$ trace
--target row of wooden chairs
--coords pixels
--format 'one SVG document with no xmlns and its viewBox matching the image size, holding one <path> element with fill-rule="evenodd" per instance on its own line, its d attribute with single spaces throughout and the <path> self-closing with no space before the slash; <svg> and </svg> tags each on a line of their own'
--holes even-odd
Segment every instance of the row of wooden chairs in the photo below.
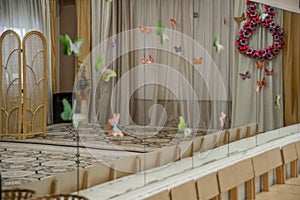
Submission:
<svg viewBox="0 0 300 200">
<path fill-rule="evenodd" d="M 209 174 L 196 180 L 192 180 L 180 185 L 160 192 L 147 198 L 146 200 L 198 200 L 222 200 L 222 195 L 229 191 L 229 200 L 236 200 L 241 199 L 240 196 L 248 200 L 254 199 L 263 200 L 300 200 L 300 180 L 298 168 L 298 163 L 300 160 L 300 142 L 299 142 L 286 145 L 281 148 L 277 148 L 267 151 L 256 156 L 239 162 L 215 172 Z M 270 176 L 274 173 L 275 175 L 275 185 L 270 186 Z M 239 186 L 245 185 L 245 194 L 239 194 Z M 258 183 L 256 183 L 256 179 L 260 179 Z M 257 186 L 261 187 L 256 191 Z M 289 173 L 289 177 L 285 176 Z"/>
<path fill-rule="evenodd" d="M 146 153 L 148 154 L 143 154 L 125 157 L 114 161 L 110 165 L 98 164 L 79 171 L 80 189 L 84 189 L 125 176 L 157 167 L 182 159 L 193 156 L 194 153 L 204 152 L 205 151 L 243 138 L 252 136 L 258 134 L 258 125 L 255 123 L 240 127 L 222 131 L 194 138 L 193 141 L 186 141 L 176 145 L 167 146 L 157 151 Z M 31 182 L 20 186 L 22 188 L 31 189 L 37 191 L 37 195 L 40 196 L 49 194 L 66 193 L 74 193 L 77 189 L 77 171 L 72 171 L 53 177 L 48 178 L 40 181 Z"/>
</svg>

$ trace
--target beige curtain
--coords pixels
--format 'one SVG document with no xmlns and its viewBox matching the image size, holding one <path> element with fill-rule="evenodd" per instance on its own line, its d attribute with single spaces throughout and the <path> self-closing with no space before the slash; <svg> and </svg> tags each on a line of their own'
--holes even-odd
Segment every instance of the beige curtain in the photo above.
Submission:
<svg viewBox="0 0 300 200">
<path fill-rule="evenodd" d="M 167 118 L 166 123 L 174 127 L 178 122 L 178 115 L 184 115 L 188 118 L 192 115 L 200 115 L 200 127 L 208 127 L 212 124 L 216 129 L 219 112 L 225 111 L 228 117 L 227 126 L 235 127 L 254 122 L 259 122 L 261 130 L 269 130 L 282 126 L 282 110 L 275 108 L 273 102 L 276 94 L 281 92 L 281 53 L 273 61 L 264 63 L 267 69 L 274 68 L 275 72 L 274 77 L 266 77 L 268 85 L 258 93 L 255 92 L 256 82 L 264 76 L 264 71 L 258 71 L 254 60 L 243 56 L 239 54 L 235 45 L 236 36 L 241 26 L 232 19 L 236 16 L 240 16 L 245 10 L 245 1 L 215 0 L 187 1 L 155 0 L 151 1 L 145 0 L 141 1 L 127 0 L 116 1 L 110 2 L 92 0 L 92 26 L 93 38 L 92 43 L 94 48 L 106 39 L 120 32 L 138 28 L 139 26 L 148 27 L 157 26 L 157 21 L 161 20 L 165 27 L 182 33 L 195 40 L 195 44 L 188 46 L 185 40 L 180 37 L 175 40 L 170 39 L 167 46 L 182 45 L 182 54 L 187 55 L 187 60 L 173 53 L 162 50 L 152 49 L 146 45 L 158 42 L 145 33 L 143 37 L 144 49 L 136 50 L 121 56 L 109 66 L 118 72 L 118 77 L 110 83 L 93 82 L 99 86 L 95 92 L 98 96 L 92 97 L 94 104 L 99 107 L 94 110 L 101 110 L 100 122 L 104 124 L 112 112 L 110 105 L 111 101 L 110 96 L 116 82 L 127 72 L 140 64 L 140 58 L 147 57 L 150 53 L 154 58 L 156 63 L 163 64 L 170 66 L 185 77 L 197 95 L 197 102 L 199 106 L 199 112 L 192 113 L 184 113 L 181 108 L 189 105 L 179 105 L 182 101 L 177 99 L 172 93 L 163 87 L 155 85 L 139 88 L 131 98 L 129 105 L 131 116 L 135 122 L 142 124 L 149 124 L 148 111 L 155 102 L 163 106 L 166 110 Z M 134 82 L 138 79 L 146 80 L 152 74 L 146 70 L 144 76 L 142 72 L 122 85 L 119 91 L 119 102 L 111 106 L 120 112 L 123 108 L 121 101 L 128 98 L 128 89 L 133 88 Z M 269 46 L 272 42 L 272 36 L 265 29 L 259 28 L 251 38 L 251 46 L 257 49 Z M 120 55 L 123 49 L 135 47 L 138 34 L 122 40 L 117 52 L 111 50 L 109 45 L 98 51 L 93 59 L 95 61 L 101 52 L 109 52 L 108 59 L 113 55 Z M 214 36 L 220 37 L 220 42 L 225 48 L 224 52 L 216 53 L 213 43 Z M 165 81 L 182 88 L 182 83 L 170 75 L 163 77 Z M 196 66 L 188 62 L 190 58 L 199 58 L 203 56 L 203 65 Z M 251 72 L 251 79 L 244 81 L 239 77 L 239 73 L 244 73 L 248 68 Z M 282 12 L 277 9 L 276 21 L 282 26 Z M 197 55 L 196 42 L 206 50 Z M 211 69 L 216 67 L 220 78 L 215 79 Z M 173 28 L 168 20 L 172 17 L 178 21 Z M 156 113 L 157 121 L 163 121 L 161 113 Z M 193 18 L 193 12 L 198 12 L 199 18 Z M 210 80 L 206 80 L 203 74 L 211 76 Z M 202 70 L 202 74 L 197 72 L 196 67 Z M 170 32 L 168 36 L 172 38 L 175 34 Z M 216 84 L 210 91 L 209 85 Z M 125 125 L 131 120 L 124 120 Z M 155 34 L 154 27 L 151 34 Z M 225 87 L 225 94 L 221 89 Z M 115 37 L 108 40 L 119 39 Z M 217 96 L 217 100 L 211 98 Z M 179 93 L 184 92 L 179 89 Z"/>
<path fill-rule="evenodd" d="M 232 127 L 235 127 L 250 123 L 257 122 L 259 125 L 260 131 L 266 131 L 281 127 L 283 124 L 283 111 L 274 106 L 273 102 L 277 93 L 282 94 L 282 51 L 271 61 L 266 61 L 263 66 L 268 69 L 274 69 L 274 76 L 266 76 L 264 69 L 258 69 L 254 60 L 239 54 L 237 47 L 231 50 L 230 56 L 232 68 L 232 123 Z M 264 28 L 257 28 L 250 40 L 250 45 L 255 49 L 262 49 L 268 47 L 273 41 L 271 34 Z M 245 1 L 235 1 L 233 12 L 234 16 L 240 16 L 245 10 Z M 232 40 L 231 38 L 232 44 L 236 39 L 236 35 L 241 27 L 240 23 L 233 22 L 231 31 L 236 34 L 231 34 Z M 266 85 L 260 92 L 256 92 L 255 89 L 257 81 L 261 81 L 264 76 L 266 79 Z M 276 15 L 275 20 L 281 27 L 283 26 L 282 11 L 276 8 Z M 239 77 L 239 73 L 244 73 L 248 70 L 250 70 L 251 78 L 247 80 L 243 80 Z"/>
<path fill-rule="evenodd" d="M 81 48 L 81 56 L 78 57 L 77 64 L 77 69 L 74 71 L 77 72 L 77 70 L 83 62 L 87 55 L 90 53 L 91 49 L 91 0 L 78 0 L 76 1 L 77 13 L 77 34 L 78 38 L 83 38 L 85 39 L 84 43 Z"/>
<path fill-rule="evenodd" d="M 283 16 L 284 22 L 284 26 L 286 38 L 286 42 L 285 47 L 283 51 L 283 60 L 282 64 L 283 70 L 283 85 L 284 91 L 283 95 L 284 103 L 284 126 L 289 125 L 299 123 L 300 119 L 300 100 L 299 96 L 300 92 L 300 72 L 299 68 L 300 64 L 300 14 L 292 13 L 285 10 Z"/>
<path fill-rule="evenodd" d="M 58 61 L 57 46 L 58 39 L 57 30 L 57 1 L 55 0 L 49 0 L 50 8 L 50 15 L 51 41 L 51 59 L 52 67 L 51 65 L 52 83 L 52 91 L 53 93 L 57 92 L 57 76 L 56 78 L 57 72 L 57 65 Z"/>
</svg>

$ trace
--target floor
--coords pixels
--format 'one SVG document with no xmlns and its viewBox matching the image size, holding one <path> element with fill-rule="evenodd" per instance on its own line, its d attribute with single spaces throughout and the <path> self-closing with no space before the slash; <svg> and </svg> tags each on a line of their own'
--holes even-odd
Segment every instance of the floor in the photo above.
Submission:
<svg viewBox="0 0 300 200">
<path fill-rule="evenodd" d="M 177 143 L 181 141 L 192 139 L 177 132 L 177 128 L 164 128 L 122 127 L 122 130 L 126 133 L 124 138 L 108 136 L 109 127 L 105 126 L 100 127 L 98 124 L 90 124 L 87 126 L 81 126 L 78 131 L 79 139 L 78 144 L 76 138 L 77 132 L 71 128 L 70 124 L 56 124 L 47 127 L 47 134 L 46 138 L 39 136 L 23 140 L 0 138 L 0 165 L 2 180 L 2 186 L 4 189 L 11 188 L 30 181 L 40 180 L 66 172 L 76 170 L 76 155 L 78 149 L 80 154 L 80 168 L 84 168 L 99 162 L 106 163 L 124 156 L 153 151 L 171 143 Z M 197 130 L 196 134 L 200 135 L 206 132 Z"/>
</svg>

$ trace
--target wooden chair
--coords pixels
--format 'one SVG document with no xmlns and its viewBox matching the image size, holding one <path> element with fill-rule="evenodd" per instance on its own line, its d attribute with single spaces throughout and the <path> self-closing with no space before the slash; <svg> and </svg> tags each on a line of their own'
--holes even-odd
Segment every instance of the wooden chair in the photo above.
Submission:
<svg viewBox="0 0 300 200">
<path fill-rule="evenodd" d="M 247 127 L 247 135 L 246 133 L 247 137 L 248 137 L 256 135 L 259 133 L 259 128 L 257 123 L 251 123 L 253 124 L 248 124 Z"/>
<path fill-rule="evenodd" d="M 252 158 L 252 160 L 254 172 L 255 177 L 260 177 L 261 182 L 261 186 L 260 190 L 264 192 L 268 192 L 270 188 L 269 185 L 269 171 L 274 170 L 275 168 L 276 174 L 276 183 L 278 184 L 282 184 L 283 182 L 283 164 L 281 156 L 280 148 L 276 148 L 258 155 Z"/>
<path fill-rule="evenodd" d="M 300 159 L 300 140 L 299 142 L 291 144 L 291 145 L 284 146 L 282 149 L 282 155 L 285 163 L 290 163 L 290 172 L 291 178 L 287 179 L 285 182 L 286 184 L 291 185 L 296 185 L 300 186 L 300 182 L 299 169 L 298 163 Z M 296 151 L 296 155 L 295 153 L 294 151 Z"/>
<path fill-rule="evenodd" d="M 196 180 L 196 183 L 199 200 L 209 200 L 207 199 L 214 200 L 221 200 L 221 196 L 219 190 L 217 177 L 217 173 L 215 172 L 212 173 L 207 175 Z"/>
<path fill-rule="evenodd" d="M 254 184 L 254 174 L 251 159 L 246 159 L 235 164 L 222 169 L 218 171 L 218 176 L 220 193 L 226 192 L 229 191 L 229 195 L 230 195 L 229 199 L 232 200 L 237 200 L 239 199 L 238 194 L 238 186 L 241 184 L 245 183 L 246 185 L 246 199 L 253 199 L 255 191 L 253 186 Z"/>
<path fill-rule="evenodd" d="M 193 153 L 197 153 L 200 152 L 203 141 L 204 136 L 197 136 L 199 137 L 195 137 L 193 140 Z"/>
<path fill-rule="evenodd" d="M 223 145 L 228 144 L 228 134 L 229 134 L 228 130 L 223 130 L 218 137 L 215 145 L 215 149 L 217 147 L 219 147 Z"/>
<path fill-rule="evenodd" d="M 3 190 L 1 194 L 1 199 L 4 200 L 25 200 L 33 198 L 35 194 L 35 191 L 27 189 L 6 189 L 8 190 Z"/>
<path fill-rule="evenodd" d="M 286 176 L 286 165 L 289 164 L 290 166 L 290 174 L 291 178 L 295 178 L 298 177 L 298 159 L 296 150 L 296 146 L 295 143 L 291 143 L 291 144 L 286 145 L 281 148 L 282 155 L 283 161 L 283 168 L 284 172 L 283 181 L 285 184 Z"/>
<path fill-rule="evenodd" d="M 218 136 L 219 136 L 218 134 L 220 133 L 216 132 L 215 133 L 211 133 L 204 136 L 203 141 L 202 143 L 200 152 L 204 152 L 210 150 L 214 148 L 217 142 Z"/>
<path fill-rule="evenodd" d="M 196 186 L 194 181 L 192 180 L 175 187 L 171 189 L 170 193 L 171 195 L 171 199 L 174 200 L 194 200 L 198 199 L 197 194 Z"/>
<path fill-rule="evenodd" d="M 228 140 L 229 143 L 234 142 L 240 139 L 240 129 L 238 128 L 232 128 L 227 131 L 229 131 L 229 135 Z"/>
<path fill-rule="evenodd" d="M 164 190 L 160 192 L 145 199 L 146 200 L 171 200 L 170 195 L 168 190 Z"/>
<path fill-rule="evenodd" d="M 57 194 L 53 195 L 50 195 L 42 197 L 39 197 L 31 200 L 88 200 L 88 198 L 78 195 L 70 194 Z"/>
<path fill-rule="evenodd" d="M 248 135 L 248 125 L 244 125 L 244 126 L 239 127 L 240 133 L 239 137 L 240 135 L 240 139 L 242 139 L 248 137 L 249 133 Z"/>
</svg>

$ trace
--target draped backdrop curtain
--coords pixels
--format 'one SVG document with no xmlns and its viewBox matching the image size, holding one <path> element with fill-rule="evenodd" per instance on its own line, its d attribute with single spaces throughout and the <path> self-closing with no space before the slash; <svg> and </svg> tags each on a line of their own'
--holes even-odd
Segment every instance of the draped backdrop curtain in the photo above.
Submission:
<svg viewBox="0 0 300 200">
<path fill-rule="evenodd" d="M 51 40 L 50 17 L 50 9 L 49 0 L 29 0 L 25 1 L 21 0 L 12 0 L 8 1 L 2 0 L 0 2 L 0 31 L 1 33 L 9 29 L 14 30 L 22 39 L 25 34 L 31 30 L 35 30 L 39 31 L 43 33 L 47 41 L 52 41 Z M 48 51 L 47 60 L 47 108 L 47 123 L 49 124 L 53 122 L 52 115 L 52 83 L 51 60 L 51 43 L 47 42 L 47 53 Z"/>
<path fill-rule="evenodd" d="M 300 96 L 299 98 L 300 90 L 300 72 L 299 68 L 300 64 L 300 14 L 293 13 L 286 11 L 284 13 L 284 27 L 286 35 L 286 48 L 283 49 L 283 72 L 284 104 L 284 125 L 289 125 L 294 124 L 300 122 Z"/>
<path fill-rule="evenodd" d="M 120 122 L 124 124 L 131 124 L 132 122 L 143 125 L 152 123 L 156 125 L 164 124 L 174 126 L 178 123 L 178 118 L 181 114 L 192 127 L 196 117 L 200 119 L 199 128 L 218 128 L 218 120 L 220 112 L 228 113 L 225 126 L 235 127 L 254 122 L 258 122 L 262 132 L 282 126 L 283 122 L 283 112 L 272 104 L 277 93 L 282 94 L 282 72 L 281 68 L 282 52 L 273 61 L 265 62 L 265 68 L 274 70 L 274 76 L 266 76 L 263 70 L 258 70 L 254 60 L 243 56 L 239 54 L 235 45 L 236 36 L 242 24 L 235 22 L 233 18 L 241 15 L 245 10 L 246 1 L 218 0 L 185 1 L 159 0 L 123 0 L 111 2 L 92 0 L 92 65 L 96 63 L 98 55 L 105 52 L 105 59 L 108 60 L 117 55 L 118 58 L 107 64 L 109 68 L 117 72 L 117 77 L 109 82 L 102 82 L 98 80 L 97 73 L 92 66 L 92 82 L 96 88 L 91 99 L 91 110 L 100 122 L 104 124 L 114 111 L 122 113 L 128 107 L 132 120 L 121 116 Z M 153 37 L 141 32 L 133 32 L 121 41 L 116 34 L 141 27 L 152 27 L 156 27 L 160 19 L 170 40 L 162 44 L 161 49 L 152 49 L 150 43 L 160 43 L 160 37 Z M 135 71 L 127 81 L 122 81 L 122 76 L 132 69 L 137 69 L 141 62 L 141 58 L 148 58 L 150 54 L 153 58 L 155 63 L 169 66 L 181 74 L 185 78 L 177 79 L 181 77 L 168 72 L 164 73 L 165 68 L 161 67 L 161 72 L 145 68 L 141 71 Z M 272 43 L 272 36 L 263 28 L 258 28 L 250 40 L 250 45 L 255 49 L 265 48 Z M 162 85 L 152 84 L 135 89 L 135 85 L 138 80 L 149 80 L 152 76 L 163 79 Z M 185 98 L 185 79 L 192 88 L 197 97 L 196 106 Z M 142 41 L 144 48 L 134 50 L 119 56 L 124 49 L 137 46 L 139 34 L 143 34 Z M 256 82 L 266 77 L 267 85 L 259 92 L 255 91 Z M 218 54 L 213 43 L 215 37 L 219 38 L 220 43 L 226 48 Z M 163 50 L 163 46 L 181 46 L 181 52 Z M 121 79 L 123 84 L 115 91 L 118 100 L 111 100 L 112 91 Z M 113 49 L 110 44 L 97 49 L 98 45 L 108 39 L 108 44 L 117 41 L 117 48 Z M 275 20 L 282 27 L 282 12 L 277 8 Z M 245 73 L 249 69 L 251 73 L 251 78 L 245 81 L 240 78 L 239 73 Z M 163 86 L 170 84 L 178 89 L 174 92 Z M 202 64 L 195 64 L 188 61 L 202 58 Z M 170 18 L 175 18 L 176 26 L 170 25 Z M 194 42 L 190 46 L 185 36 L 190 37 Z M 175 31 L 185 34 L 177 37 Z M 204 50 L 198 50 L 198 42 Z M 130 90 L 136 90 L 131 97 Z M 128 104 L 123 99 L 131 99 Z M 154 28 L 150 34 L 156 34 Z M 161 108 L 165 108 L 165 112 L 161 112 Z M 192 107 L 194 112 L 189 112 Z"/>
<path fill-rule="evenodd" d="M 264 69 L 258 69 L 255 60 L 241 55 L 238 52 L 236 47 L 234 47 L 230 55 L 229 55 L 232 61 L 232 115 L 233 127 L 241 126 L 241 125 L 249 123 L 258 122 L 260 131 L 266 131 L 281 127 L 283 124 L 283 113 L 282 108 L 275 107 L 273 103 L 277 93 L 282 95 L 282 51 L 271 61 L 264 61 L 264 68 L 271 70 L 274 69 L 274 76 L 266 76 Z M 274 37 L 263 27 L 258 27 L 249 41 L 251 46 L 255 49 L 263 49 L 271 45 Z M 246 1 L 234 1 L 233 10 L 234 16 L 241 16 L 242 13 L 246 11 Z M 276 14 L 274 18 L 275 22 L 282 27 L 283 25 L 283 17 L 282 10 L 276 9 Z M 257 81 L 261 81 L 265 77 L 267 85 L 258 92 L 255 91 Z M 251 78 L 247 80 L 243 80 L 237 75 L 240 73 L 245 73 L 248 69 L 251 74 Z M 234 23 L 232 29 L 231 28 L 232 33 L 237 33 L 241 28 L 241 24 Z M 232 41 L 236 40 L 236 35 L 231 33 Z M 263 5 L 258 4 L 258 9 L 264 10 Z"/>
</svg>

